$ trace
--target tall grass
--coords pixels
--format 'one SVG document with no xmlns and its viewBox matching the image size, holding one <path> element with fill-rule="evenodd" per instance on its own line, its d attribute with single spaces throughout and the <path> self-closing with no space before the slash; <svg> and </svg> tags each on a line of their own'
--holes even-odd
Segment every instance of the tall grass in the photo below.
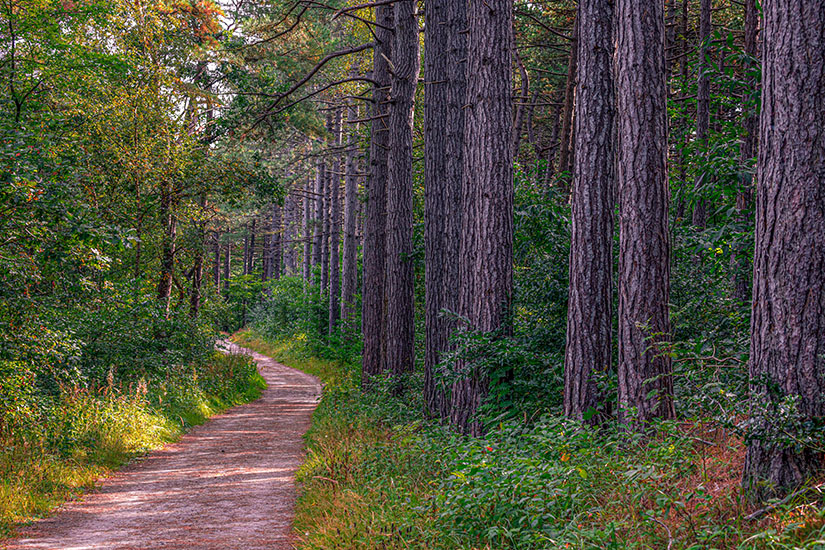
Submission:
<svg viewBox="0 0 825 550">
<path fill-rule="evenodd" d="M 298 474 L 302 486 L 294 528 L 303 550 L 340 549 L 362 550 L 555 549 L 825 549 L 825 510 L 815 497 L 791 501 L 754 522 L 744 518 L 751 510 L 740 497 L 739 478 L 744 446 L 740 440 L 709 418 L 660 424 L 657 437 L 631 437 L 620 430 L 595 431 L 551 413 L 531 421 L 502 421 L 482 439 L 467 438 L 422 420 L 416 391 L 397 399 L 389 382 L 362 393 L 353 380 L 353 367 L 309 357 L 300 339 L 269 344 L 255 333 L 246 332 L 238 340 L 289 365 L 319 376 L 328 384 L 307 436 L 308 458 Z"/>
<path fill-rule="evenodd" d="M 265 386 L 253 363 L 246 357 L 215 354 L 201 365 L 172 368 L 165 377 L 124 385 L 117 385 L 110 376 L 108 385 L 98 388 L 62 387 L 51 399 L 35 392 L 20 392 L 15 404 L 7 404 L 0 444 L 0 537 L 12 536 L 15 526 L 45 514 L 55 506 L 82 493 L 93 486 L 96 480 L 134 458 L 179 438 L 189 427 L 202 423 L 209 417 L 234 405 L 254 400 Z"/>
</svg>

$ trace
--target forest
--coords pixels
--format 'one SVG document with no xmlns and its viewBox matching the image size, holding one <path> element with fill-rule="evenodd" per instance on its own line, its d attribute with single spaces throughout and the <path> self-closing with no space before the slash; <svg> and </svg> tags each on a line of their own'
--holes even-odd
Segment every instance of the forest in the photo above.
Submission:
<svg viewBox="0 0 825 550">
<path fill-rule="evenodd" d="M 269 391 L 252 356 L 217 352 L 216 343 L 229 340 L 320 379 L 324 389 L 306 434 L 289 545 L 260 548 L 339 549 L 825 549 L 825 1 L 802 0 L 0 0 L 0 545 L 133 460 L 179 439 L 192 428 Z"/>
</svg>

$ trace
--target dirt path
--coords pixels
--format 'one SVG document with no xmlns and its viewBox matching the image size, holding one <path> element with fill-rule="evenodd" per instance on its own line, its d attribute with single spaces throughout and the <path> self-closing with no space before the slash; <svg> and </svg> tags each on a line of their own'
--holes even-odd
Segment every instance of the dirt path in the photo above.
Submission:
<svg viewBox="0 0 825 550">
<path fill-rule="evenodd" d="M 295 497 L 294 475 L 304 456 L 302 436 L 310 425 L 310 417 L 320 394 L 320 386 L 315 378 L 284 366 L 265 356 L 233 346 L 233 352 L 244 351 L 253 356 L 269 386 L 258 401 L 232 409 L 193 429 L 179 441 L 136 461 L 101 483 L 100 487 L 80 501 L 66 504 L 53 517 L 38 522 L 22 533 L 22 538 L 6 543 L 8 549 L 90 550 L 146 550 L 150 549 L 217 550 L 286 550 L 291 548 L 290 533 Z"/>
</svg>

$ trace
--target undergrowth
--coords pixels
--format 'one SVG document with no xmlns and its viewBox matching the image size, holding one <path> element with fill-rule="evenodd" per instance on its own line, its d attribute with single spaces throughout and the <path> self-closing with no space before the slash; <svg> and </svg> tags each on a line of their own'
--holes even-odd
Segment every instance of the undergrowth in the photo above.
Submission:
<svg viewBox="0 0 825 550">
<path fill-rule="evenodd" d="M 0 420 L 0 539 L 14 534 L 14 526 L 45 514 L 55 506 L 93 487 L 96 480 L 134 458 L 177 439 L 190 427 L 204 422 L 207 418 L 232 406 L 254 400 L 265 386 L 252 361 L 242 356 L 221 354 L 216 352 L 200 364 L 186 367 L 171 367 L 164 375 L 147 378 L 131 383 L 116 383 L 112 376 L 103 387 L 62 387 L 50 397 L 38 392 L 16 392 L 14 407 L 5 402 Z"/>
<path fill-rule="evenodd" d="M 744 519 L 752 510 L 740 499 L 739 476 L 745 448 L 735 434 L 706 419 L 659 424 L 657 436 L 645 438 L 610 429 L 595 431 L 551 413 L 529 422 L 510 419 L 493 426 L 484 439 L 467 438 L 422 420 L 418 388 L 397 399 L 387 380 L 363 394 L 354 382 L 354 367 L 311 357 L 300 339 L 269 344 L 256 333 L 244 332 L 237 341 L 290 365 L 319 376 L 327 385 L 307 436 L 308 456 L 298 476 L 302 486 L 295 526 L 301 549 L 565 549 L 770 549 L 825 548 L 825 511 L 820 503 L 793 499 L 757 521 Z"/>
</svg>

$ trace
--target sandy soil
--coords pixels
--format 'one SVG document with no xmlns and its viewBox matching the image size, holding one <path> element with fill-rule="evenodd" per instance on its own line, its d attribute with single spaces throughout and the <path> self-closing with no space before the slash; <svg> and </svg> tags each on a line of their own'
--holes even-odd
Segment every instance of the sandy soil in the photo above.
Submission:
<svg viewBox="0 0 825 550">
<path fill-rule="evenodd" d="M 120 550 L 171 549 L 202 550 L 276 550 L 292 548 L 290 534 L 296 491 L 294 474 L 304 458 L 303 435 L 310 425 L 310 417 L 322 389 L 315 378 L 277 363 L 269 358 L 233 345 L 232 352 L 244 352 L 252 355 L 268 385 L 261 398 L 252 403 L 235 408 L 193 429 L 179 441 L 134 462 L 103 482 L 82 500 L 64 505 L 52 517 L 37 522 L 22 532 L 20 538 L 0 545 L 8 549 L 91 550 L 116 549 Z"/>
</svg>

